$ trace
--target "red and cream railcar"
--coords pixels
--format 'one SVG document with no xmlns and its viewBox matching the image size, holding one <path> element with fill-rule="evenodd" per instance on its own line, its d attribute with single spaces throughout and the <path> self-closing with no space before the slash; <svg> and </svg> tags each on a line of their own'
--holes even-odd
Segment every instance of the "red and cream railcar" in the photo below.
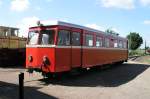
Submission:
<svg viewBox="0 0 150 99">
<path fill-rule="evenodd" d="M 43 25 L 35 27 L 31 27 L 29 30 L 28 40 L 26 48 L 26 68 L 34 70 L 40 70 L 45 73 L 55 73 L 60 72 L 69 71 L 75 68 L 89 68 L 95 66 L 115 63 L 127 61 L 128 57 L 127 39 L 117 36 L 119 35 L 114 35 L 106 33 L 93 29 L 82 26 L 77 25 L 58 21 L 53 25 L 47 25 L 45 26 Z"/>
</svg>

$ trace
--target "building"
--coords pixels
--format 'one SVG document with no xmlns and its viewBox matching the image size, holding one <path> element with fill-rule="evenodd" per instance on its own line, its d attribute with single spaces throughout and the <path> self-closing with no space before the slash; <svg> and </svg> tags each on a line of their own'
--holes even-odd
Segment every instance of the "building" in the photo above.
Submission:
<svg viewBox="0 0 150 99">
<path fill-rule="evenodd" d="M 8 36 L 6 37 L 13 36 L 18 36 L 19 30 L 19 28 L 9 27 L 4 26 L 0 26 L 0 37 L 4 37 Z"/>
</svg>

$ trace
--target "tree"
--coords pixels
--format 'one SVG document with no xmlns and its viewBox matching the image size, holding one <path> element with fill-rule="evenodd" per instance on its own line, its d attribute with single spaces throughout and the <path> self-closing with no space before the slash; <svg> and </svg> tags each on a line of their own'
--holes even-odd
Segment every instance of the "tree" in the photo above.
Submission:
<svg viewBox="0 0 150 99">
<path fill-rule="evenodd" d="M 106 33 L 114 35 L 119 35 L 119 33 L 118 33 L 113 30 L 109 28 L 110 29 L 106 29 L 105 32 Z"/>
<path fill-rule="evenodd" d="M 127 37 L 129 44 L 129 49 L 134 50 L 135 50 L 141 46 L 142 43 L 143 45 L 143 39 L 139 34 L 139 33 L 134 32 L 130 32 L 129 36 L 128 34 Z"/>
</svg>

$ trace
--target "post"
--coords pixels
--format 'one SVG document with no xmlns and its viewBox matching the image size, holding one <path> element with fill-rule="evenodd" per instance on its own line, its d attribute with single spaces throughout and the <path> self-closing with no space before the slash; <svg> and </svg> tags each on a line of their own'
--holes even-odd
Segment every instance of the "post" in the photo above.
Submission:
<svg viewBox="0 0 150 99">
<path fill-rule="evenodd" d="M 24 99 L 24 73 L 20 73 L 19 76 L 19 99 Z"/>
<path fill-rule="evenodd" d="M 147 46 L 146 43 L 146 39 L 145 41 L 145 56 L 146 54 Z"/>
</svg>

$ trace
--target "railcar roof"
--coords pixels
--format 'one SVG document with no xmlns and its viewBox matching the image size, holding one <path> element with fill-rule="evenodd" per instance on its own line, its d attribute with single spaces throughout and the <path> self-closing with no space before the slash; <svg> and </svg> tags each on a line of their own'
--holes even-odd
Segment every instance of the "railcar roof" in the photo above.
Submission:
<svg viewBox="0 0 150 99">
<path fill-rule="evenodd" d="M 105 35 L 116 37 L 120 38 L 121 39 L 126 39 L 119 36 L 107 33 L 103 31 L 98 30 L 88 27 L 79 25 L 66 22 L 55 20 L 53 21 L 40 21 L 41 24 L 43 24 L 43 26 L 52 26 L 56 25 L 61 26 L 65 26 L 70 27 L 77 28 L 89 31 L 97 33 L 101 33 Z"/>
</svg>

